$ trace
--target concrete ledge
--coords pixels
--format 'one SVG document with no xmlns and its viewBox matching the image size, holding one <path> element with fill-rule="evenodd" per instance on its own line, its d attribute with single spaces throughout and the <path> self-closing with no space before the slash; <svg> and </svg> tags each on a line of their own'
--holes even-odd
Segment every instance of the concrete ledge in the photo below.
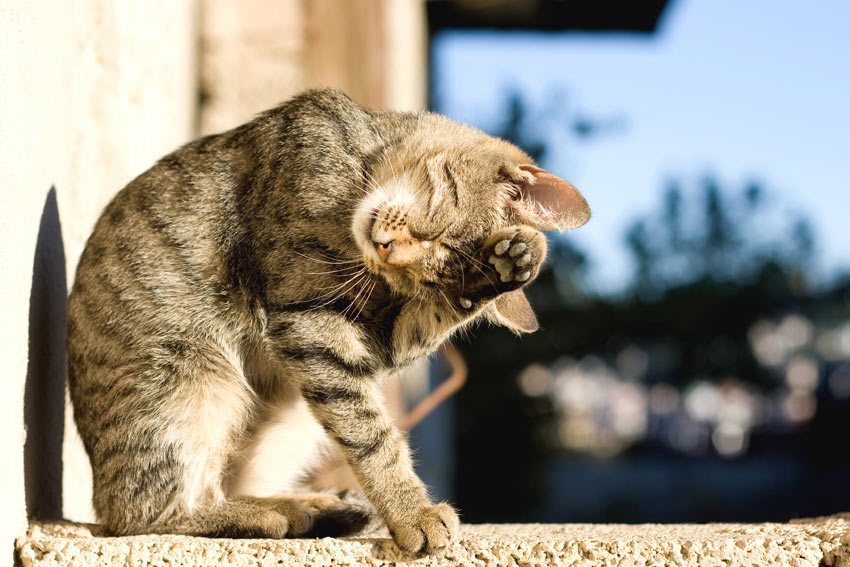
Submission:
<svg viewBox="0 0 850 567">
<path fill-rule="evenodd" d="M 178 566 L 246 565 L 325 566 L 335 565 L 358 566 L 418 565 L 517 566 L 569 565 L 574 566 L 722 566 L 850 567 L 850 513 L 829 517 L 794 521 L 788 524 L 744 524 L 604 525 L 572 524 L 565 525 L 515 524 L 465 525 L 461 540 L 438 556 L 412 556 L 403 553 L 386 537 L 360 537 L 337 539 L 243 540 L 211 539 L 177 536 L 102 537 L 95 526 L 76 524 L 32 524 L 27 535 L 16 541 L 17 558 L 24 567 L 87 565 Z"/>
</svg>

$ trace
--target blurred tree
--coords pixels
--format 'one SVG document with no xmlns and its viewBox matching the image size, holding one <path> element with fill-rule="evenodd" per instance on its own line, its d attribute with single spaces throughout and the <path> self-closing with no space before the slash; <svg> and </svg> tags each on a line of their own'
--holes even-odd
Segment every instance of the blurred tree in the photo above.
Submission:
<svg viewBox="0 0 850 567">
<path fill-rule="evenodd" d="M 630 291 L 643 299 L 657 299 L 669 290 L 705 279 L 721 284 L 733 284 L 737 282 L 752 282 L 769 265 L 775 264 L 784 271 L 804 274 L 810 270 L 814 251 L 814 235 L 809 222 L 800 216 L 788 224 L 768 210 L 770 202 L 763 197 L 766 193 L 759 183 L 749 182 L 740 191 L 724 190 L 713 176 L 706 176 L 694 191 L 685 194 L 680 181 L 670 181 L 663 195 L 660 210 L 635 219 L 625 233 L 625 243 L 632 256 L 635 269 Z M 686 222 L 685 217 L 689 212 L 689 218 L 702 219 L 698 222 Z M 697 198 L 700 191 L 702 204 Z"/>
<path fill-rule="evenodd" d="M 596 296 L 588 292 L 583 279 L 592 260 L 568 239 L 550 234 L 550 261 L 527 291 L 544 331 L 518 338 L 501 328 L 482 326 L 471 332 L 472 340 L 458 342 L 470 368 L 470 381 L 457 397 L 458 449 L 457 487 L 459 503 L 468 521 L 532 521 L 547 498 L 544 475 L 547 463 L 560 449 L 557 431 L 558 415 L 548 397 L 525 397 L 517 387 L 517 375 L 532 363 L 547 365 L 566 355 L 579 359 L 590 354 L 612 365 L 626 346 L 638 346 L 649 354 L 648 367 L 639 379 L 650 385 L 661 381 L 683 389 L 697 377 L 719 382 L 731 376 L 766 392 L 785 376 L 761 366 L 751 350 L 748 333 L 756 321 L 793 312 L 840 319 L 850 317 L 850 283 L 813 297 L 805 284 L 812 267 L 816 243 L 812 225 L 803 217 L 781 213 L 762 182 L 751 181 L 738 188 L 725 186 L 708 174 L 695 183 L 673 178 L 663 187 L 658 208 L 634 219 L 623 234 L 635 266 L 629 289 L 617 296 Z M 492 132 L 521 146 L 538 161 L 546 158 L 547 134 L 539 124 L 560 124 L 571 130 L 571 120 L 534 114 L 519 93 L 509 92 L 506 119 Z M 750 451 L 771 451 L 772 444 L 755 438 Z M 658 450 L 638 443 L 632 452 Z M 592 131 L 585 123 L 577 130 Z M 511 457 L 506 465 L 506 447 Z M 617 519 L 600 517 L 596 521 Z"/>
<path fill-rule="evenodd" d="M 546 147 L 539 136 L 539 131 L 534 135 L 530 134 L 527 125 L 529 111 L 527 103 L 517 91 L 509 90 L 506 96 L 507 100 L 507 111 L 505 121 L 493 135 L 512 142 L 520 147 L 537 162 L 542 161 L 545 153 Z"/>
</svg>

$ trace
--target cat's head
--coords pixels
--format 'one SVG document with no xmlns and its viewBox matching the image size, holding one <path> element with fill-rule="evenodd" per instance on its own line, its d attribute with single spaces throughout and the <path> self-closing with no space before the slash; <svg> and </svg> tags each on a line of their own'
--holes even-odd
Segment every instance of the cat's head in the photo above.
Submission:
<svg viewBox="0 0 850 567">
<path fill-rule="evenodd" d="M 463 284 L 463 267 L 479 260 L 478 252 L 486 239 L 495 232 L 506 227 L 521 225 L 541 230 L 567 230 L 583 225 L 591 215 L 585 199 L 571 184 L 536 166 L 528 155 L 513 145 L 437 115 L 423 114 L 411 129 L 396 142 L 383 148 L 370 159 L 364 173 L 366 188 L 353 216 L 352 231 L 367 268 L 385 279 L 392 290 L 400 296 L 429 298 L 435 302 L 448 301 L 449 291 Z M 516 331 L 534 331 L 536 321 L 521 290 L 510 294 L 510 300 L 497 300 L 488 314 L 498 322 Z"/>
</svg>

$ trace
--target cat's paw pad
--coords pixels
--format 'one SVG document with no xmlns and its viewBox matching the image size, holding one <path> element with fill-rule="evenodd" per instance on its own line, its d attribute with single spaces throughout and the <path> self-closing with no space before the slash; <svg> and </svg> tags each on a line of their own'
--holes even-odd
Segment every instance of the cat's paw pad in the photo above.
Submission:
<svg viewBox="0 0 850 567">
<path fill-rule="evenodd" d="M 460 523 L 456 512 L 446 502 L 431 506 L 427 506 L 421 509 L 409 519 L 391 526 L 391 532 L 396 543 L 401 549 L 411 553 L 421 552 L 432 553 L 444 548 L 458 537 Z"/>
<path fill-rule="evenodd" d="M 545 237 L 538 231 L 525 227 L 516 227 L 498 232 L 489 238 L 483 249 L 487 263 L 495 269 L 502 284 L 509 284 L 509 287 L 518 287 L 531 280 L 536 276 L 545 255 L 546 248 Z"/>
</svg>

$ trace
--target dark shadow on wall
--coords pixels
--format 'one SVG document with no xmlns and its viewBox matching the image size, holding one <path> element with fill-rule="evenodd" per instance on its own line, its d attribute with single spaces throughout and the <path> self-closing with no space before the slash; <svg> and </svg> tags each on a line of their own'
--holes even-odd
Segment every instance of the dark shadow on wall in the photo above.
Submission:
<svg viewBox="0 0 850 567">
<path fill-rule="evenodd" d="M 27 435 L 24 450 L 26 505 L 29 518 L 58 519 L 62 517 L 62 446 L 64 423 L 66 357 L 65 350 L 66 297 L 67 293 L 66 266 L 55 188 L 51 187 L 48 193 L 41 218 L 35 252 L 29 312 L 29 357 L 26 381 L 24 415 Z"/>
</svg>

